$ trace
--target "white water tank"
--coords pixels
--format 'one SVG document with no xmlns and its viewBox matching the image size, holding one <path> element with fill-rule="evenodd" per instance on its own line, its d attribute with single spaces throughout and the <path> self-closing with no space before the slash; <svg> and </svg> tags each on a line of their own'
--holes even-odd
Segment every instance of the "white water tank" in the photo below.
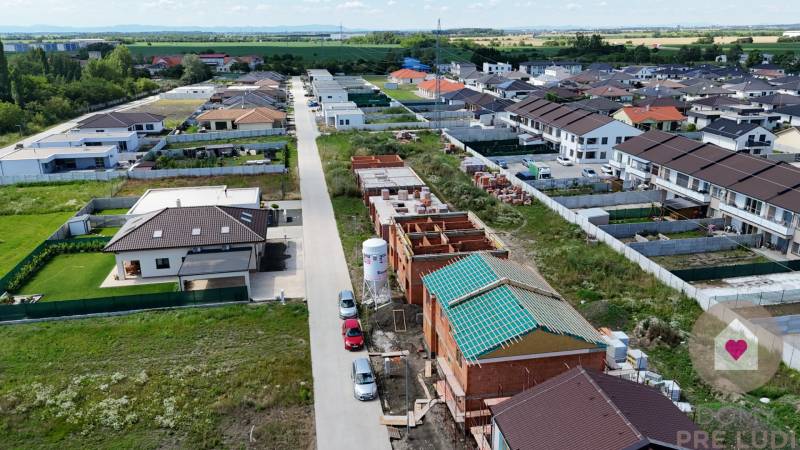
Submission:
<svg viewBox="0 0 800 450">
<path fill-rule="evenodd" d="M 364 274 L 364 280 L 370 282 L 383 282 L 387 280 L 388 272 L 388 245 L 385 240 L 378 238 L 372 238 L 363 242 L 362 247 Z"/>
</svg>

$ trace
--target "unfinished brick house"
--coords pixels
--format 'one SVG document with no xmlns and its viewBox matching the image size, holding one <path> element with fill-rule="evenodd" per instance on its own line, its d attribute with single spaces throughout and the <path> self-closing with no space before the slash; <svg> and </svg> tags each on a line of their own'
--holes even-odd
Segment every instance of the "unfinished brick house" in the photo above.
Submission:
<svg viewBox="0 0 800 450">
<path fill-rule="evenodd" d="M 377 155 L 355 156 L 351 156 L 351 170 L 354 170 L 372 168 L 403 167 L 404 163 L 401 157 L 395 154 L 390 154 L 388 155 Z"/>
<path fill-rule="evenodd" d="M 494 236 L 476 216 L 470 212 L 450 212 L 445 213 L 398 216 L 394 217 L 393 224 L 390 228 L 389 251 L 389 261 L 408 303 L 421 305 L 423 300 L 423 291 L 422 276 L 432 272 L 454 261 L 479 251 L 487 251 L 497 257 L 507 258 L 508 251 L 500 240 Z"/>
<path fill-rule="evenodd" d="M 605 344 L 599 332 L 562 298 L 537 274 L 525 266 L 484 253 L 475 253 L 424 276 L 423 326 L 424 342 L 431 357 L 435 357 L 439 380 L 436 385 L 440 397 L 444 399 L 456 422 L 468 427 L 482 422 L 489 413 L 485 405 L 514 395 L 579 365 L 602 371 L 605 365 Z"/>
<path fill-rule="evenodd" d="M 381 195 L 382 191 L 388 190 L 390 194 L 399 194 L 401 190 L 405 191 L 409 193 L 419 190 L 426 186 L 417 174 L 409 167 L 402 166 L 398 167 L 367 168 L 354 170 L 358 186 L 365 204 L 369 204 L 369 197 Z"/>
</svg>

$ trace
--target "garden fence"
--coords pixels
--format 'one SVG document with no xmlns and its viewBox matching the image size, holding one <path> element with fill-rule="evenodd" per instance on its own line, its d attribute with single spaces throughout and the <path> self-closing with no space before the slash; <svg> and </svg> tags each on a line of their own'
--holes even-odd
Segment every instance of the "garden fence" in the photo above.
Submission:
<svg viewBox="0 0 800 450">
<path fill-rule="evenodd" d="M 219 303 L 240 302 L 249 301 L 247 288 L 243 286 L 203 290 L 130 295 L 36 303 L 30 303 L 15 305 L 0 305 L 0 322 L 16 320 L 49 318 L 104 313 L 112 313 L 148 309 L 178 307 Z"/>
<path fill-rule="evenodd" d="M 763 275 L 777 273 L 783 273 L 800 270 L 800 260 L 791 260 L 793 261 L 770 262 L 732 265 L 692 268 L 688 269 L 672 270 L 672 273 L 687 282 L 741 277 Z"/>
</svg>

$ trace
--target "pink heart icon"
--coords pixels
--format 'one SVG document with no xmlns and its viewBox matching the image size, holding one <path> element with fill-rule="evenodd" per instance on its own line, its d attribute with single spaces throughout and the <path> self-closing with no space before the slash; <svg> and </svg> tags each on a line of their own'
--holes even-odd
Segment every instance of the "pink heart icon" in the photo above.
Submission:
<svg viewBox="0 0 800 450">
<path fill-rule="evenodd" d="M 738 360 L 746 351 L 748 347 L 748 343 L 744 340 L 736 340 L 730 339 L 726 342 L 725 347 L 726 351 L 729 353 L 734 360 Z"/>
</svg>

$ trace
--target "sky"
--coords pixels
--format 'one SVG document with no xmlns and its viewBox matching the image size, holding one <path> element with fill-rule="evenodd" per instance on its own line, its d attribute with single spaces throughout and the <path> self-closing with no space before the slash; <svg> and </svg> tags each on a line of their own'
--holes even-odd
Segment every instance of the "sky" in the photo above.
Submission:
<svg viewBox="0 0 800 450">
<path fill-rule="evenodd" d="M 117 25 L 200 26 L 293 26 L 314 24 L 333 25 L 343 24 L 345 28 L 382 29 L 435 29 L 437 18 L 442 18 L 442 28 L 471 27 L 512 28 L 522 27 L 541 28 L 572 26 L 585 28 L 651 25 L 743 25 L 800 23 L 800 8 L 784 0 L 603 0 L 280 0 L 0 0 L 0 25 L 26 26 L 47 25 L 90 27 Z"/>
</svg>

